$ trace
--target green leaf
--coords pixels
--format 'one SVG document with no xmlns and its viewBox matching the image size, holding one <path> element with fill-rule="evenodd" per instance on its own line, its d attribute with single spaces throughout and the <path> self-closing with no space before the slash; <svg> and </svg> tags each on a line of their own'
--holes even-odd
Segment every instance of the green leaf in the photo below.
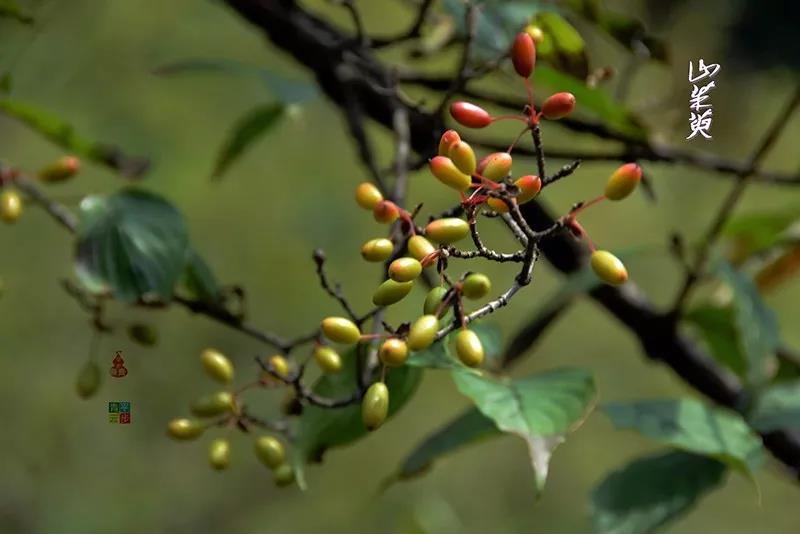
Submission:
<svg viewBox="0 0 800 534">
<path fill-rule="evenodd" d="M 11 74 L 9 72 L 5 72 L 0 75 L 0 95 L 9 94 L 12 89 L 13 82 Z"/>
<path fill-rule="evenodd" d="M 303 489 L 306 484 L 304 474 L 304 465 L 309 462 L 321 462 L 324 454 L 329 448 L 343 446 L 362 438 L 368 433 L 362 422 L 360 401 L 350 405 L 335 409 L 323 408 L 312 405 L 305 406 L 297 427 L 297 438 L 293 448 L 295 468 L 298 474 L 298 482 Z M 346 363 L 343 369 L 337 373 L 323 375 L 312 388 L 315 393 L 330 398 L 345 398 L 357 390 L 357 367 L 354 350 L 342 357 Z M 389 390 L 389 413 L 390 417 L 409 401 L 421 381 L 423 370 L 416 368 L 404 366 L 389 371 L 385 382 Z"/>
<path fill-rule="evenodd" d="M 589 373 L 579 369 L 558 369 L 514 381 L 494 379 L 469 373 L 456 371 L 453 376 L 459 390 L 473 401 L 480 412 L 495 422 L 500 430 L 517 435 L 527 442 L 535 476 L 535 486 L 538 495 L 544 488 L 551 456 L 556 447 L 565 440 L 565 436 L 582 424 L 593 406 L 595 395 L 594 383 Z"/>
<path fill-rule="evenodd" d="M 679 449 L 707 456 L 723 462 L 752 479 L 752 473 L 763 461 L 763 450 L 760 437 L 754 433 L 740 415 L 726 410 L 710 407 L 696 400 L 684 398 L 685 399 L 670 399 L 648 400 L 638 402 L 610 404 L 602 407 L 617 428 L 636 430 L 643 435 L 664 444 L 670 445 Z"/>
<path fill-rule="evenodd" d="M 577 102 L 576 113 L 587 113 L 600 119 L 609 128 L 634 140 L 644 140 L 646 136 L 645 131 L 636 117 L 621 104 L 617 102 L 602 88 L 590 88 L 581 80 L 543 65 L 537 65 L 534 75 L 536 87 L 545 86 L 554 91 L 566 91 L 574 94 Z"/>
<path fill-rule="evenodd" d="M 181 280 L 182 284 L 193 298 L 211 304 L 216 304 L 220 303 L 221 293 L 221 288 L 213 272 L 205 260 L 195 250 L 189 250 L 187 262 Z"/>
<path fill-rule="evenodd" d="M 800 428 L 800 379 L 790 382 L 773 385 L 762 392 L 758 397 L 749 418 L 750 424 L 760 432 L 769 432 L 783 428 Z"/>
<path fill-rule="evenodd" d="M 76 155 L 104 165 L 120 173 L 125 176 L 133 178 L 141 176 L 147 169 L 149 165 L 148 160 L 138 157 L 131 157 L 124 154 L 117 147 L 87 139 L 76 133 L 72 125 L 55 116 L 32 105 L 19 101 L 6 98 L 0 98 L 0 112 L 21 122 L 52 142 Z"/>
<path fill-rule="evenodd" d="M 430 468 L 431 464 L 438 458 L 465 446 L 489 437 L 503 435 L 493 421 L 476 409 L 471 408 L 443 426 L 420 443 L 406 458 L 394 478 L 405 479 L 418 475 Z"/>
<path fill-rule="evenodd" d="M 794 223 L 800 220 L 800 206 L 790 206 L 782 209 L 766 212 L 757 212 L 745 214 L 733 218 L 725 225 L 724 234 L 735 241 L 737 250 L 735 251 L 736 259 L 744 259 L 754 254 L 772 247 L 779 243 L 784 236 L 784 232 Z"/>
<path fill-rule="evenodd" d="M 230 59 L 217 59 L 196 58 L 176 61 L 159 67 L 155 70 L 156 75 L 167 76 L 201 73 L 224 74 L 239 76 L 253 76 L 259 79 L 273 96 L 287 104 L 307 102 L 318 96 L 318 90 L 315 84 L 309 81 L 292 79 L 265 68 L 250 65 Z"/>
<path fill-rule="evenodd" d="M 32 17 L 24 12 L 22 8 L 16 0 L 0 0 L 0 18 L 11 18 L 25 24 L 32 24 L 34 21 Z"/>
<path fill-rule="evenodd" d="M 536 18 L 536 23 L 542 30 L 545 36 L 544 41 L 536 47 L 537 61 L 541 59 L 556 67 L 561 71 L 566 72 L 580 79 L 585 79 L 589 72 L 587 55 L 585 49 L 585 43 L 582 37 L 570 23 L 558 13 L 545 11 L 538 14 Z"/>
<path fill-rule="evenodd" d="M 647 534 L 687 513 L 703 495 L 721 485 L 726 469 L 725 465 L 715 460 L 682 451 L 674 451 L 641 458 L 610 474 L 592 492 L 592 517 L 595 531 L 599 534 Z"/>
<path fill-rule="evenodd" d="M 731 306 L 722 307 L 705 304 L 698 306 L 687 312 L 682 318 L 699 330 L 708 346 L 711 353 L 717 361 L 724 365 L 740 377 L 744 377 L 747 370 L 747 362 L 743 353 L 739 334 L 735 322 L 735 313 Z"/>
<path fill-rule="evenodd" d="M 767 379 L 767 364 L 769 359 L 774 353 L 780 343 L 779 326 L 774 313 L 764 303 L 755 285 L 749 277 L 733 268 L 729 263 L 722 261 L 717 264 L 716 271 L 719 277 L 730 286 L 733 292 L 737 329 L 741 338 L 742 346 L 747 363 L 747 378 L 750 383 L 756 385 L 763 384 Z"/>
<path fill-rule="evenodd" d="M 213 173 L 213 177 L 219 177 L 228 169 L 230 165 L 244 153 L 246 149 L 276 125 L 285 112 L 285 107 L 283 103 L 270 103 L 251 110 L 236 122 L 219 152 Z"/>
<path fill-rule="evenodd" d="M 175 286 L 186 264 L 188 249 L 187 230 L 182 216 L 169 202 L 154 194 L 136 189 L 128 188 L 107 196 L 96 195 L 84 198 L 80 205 L 80 223 L 78 231 L 76 266 L 78 276 L 89 289 L 96 292 L 111 292 L 115 298 L 125 302 L 133 302 L 144 296 L 156 296 L 166 301 L 170 300 Z"/>
</svg>

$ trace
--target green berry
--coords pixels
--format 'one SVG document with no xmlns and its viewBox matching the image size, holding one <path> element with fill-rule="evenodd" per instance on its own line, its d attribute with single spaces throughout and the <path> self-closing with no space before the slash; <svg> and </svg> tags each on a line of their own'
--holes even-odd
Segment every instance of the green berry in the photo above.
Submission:
<svg viewBox="0 0 800 534">
<path fill-rule="evenodd" d="M 0 197 L 0 219 L 8 223 L 12 223 L 19 219 L 22 213 L 23 206 L 21 198 L 17 192 L 10 190 L 1 192 Z"/>
<path fill-rule="evenodd" d="M 623 263 L 615 256 L 608 251 L 598 250 L 591 254 L 591 266 L 597 276 L 606 283 L 612 285 L 620 285 L 626 282 L 628 278 L 628 273 Z"/>
<path fill-rule="evenodd" d="M 356 187 L 355 198 L 358 205 L 368 210 L 373 210 L 376 205 L 384 199 L 378 188 L 374 184 L 367 182 L 363 182 Z"/>
<path fill-rule="evenodd" d="M 472 273 L 467 275 L 462 284 L 462 293 L 464 297 L 474 300 L 480 299 L 486 296 L 491 291 L 491 282 L 487 275 L 477 273 Z"/>
<path fill-rule="evenodd" d="M 228 358 L 220 352 L 212 348 L 207 348 L 201 354 L 201 362 L 205 370 L 210 377 L 222 383 L 226 384 L 232 381 L 234 374 L 234 369 L 232 364 Z"/>
<path fill-rule="evenodd" d="M 373 295 L 372 300 L 373 304 L 380 306 L 388 306 L 400 301 L 409 294 L 414 285 L 414 281 L 404 282 L 397 282 L 390 279 L 383 282 L 376 290 Z"/>
<path fill-rule="evenodd" d="M 205 429 L 205 427 L 202 422 L 185 418 L 180 418 L 169 421 L 167 429 L 169 436 L 176 440 L 185 441 L 196 439 L 201 435 Z"/>
<path fill-rule="evenodd" d="M 364 396 L 362 402 L 362 419 L 367 430 L 372 431 L 381 426 L 387 417 L 389 405 L 389 391 L 385 384 L 381 382 L 376 382 L 369 387 Z"/>
<path fill-rule="evenodd" d="M 401 366 L 406 361 L 408 354 L 408 348 L 405 342 L 396 338 L 390 338 L 383 342 L 379 350 L 379 358 L 385 365 L 393 367 Z"/>
<path fill-rule="evenodd" d="M 320 345 L 315 348 L 313 355 L 320 369 L 327 373 L 332 373 L 339 372 L 342 367 L 342 361 L 340 355 L 331 347 Z"/>
<path fill-rule="evenodd" d="M 397 282 L 409 282 L 414 280 L 422 273 L 422 267 L 419 261 L 413 258 L 407 257 L 395 259 L 388 267 L 388 274 L 391 279 Z"/>
<path fill-rule="evenodd" d="M 464 328 L 456 336 L 455 344 L 456 348 L 456 352 L 459 359 L 463 364 L 469 367 L 476 367 L 480 365 L 484 358 L 484 352 L 482 344 L 478 336 L 471 330 Z"/>
<path fill-rule="evenodd" d="M 281 487 L 285 487 L 290 485 L 294 482 L 295 478 L 294 470 L 288 463 L 284 463 L 277 467 L 274 471 L 273 475 L 276 486 Z"/>
<path fill-rule="evenodd" d="M 366 261 L 375 262 L 381 262 L 387 260 L 392 254 L 394 246 L 391 240 L 384 238 L 378 238 L 367 241 L 361 248 L 361 255 Z"/>
<path fill-rule="evenodd" d="M 435 339 L 438 328 L 438 319 L 434 314 L 420 316 L 411 326 L 407 340 L 407 344 L 410 349 L 416 351 L 425 349 L 431 345 Z"/>
<path fill-rule="evenodd" d="M 190 407 L 192 414 L 203 417 L 213 417 L 230 412 L 235 408 L 235 403 L 232 393 L 225 391 L 220 391 L 215 393 L 203 396 L 195 400 Z"/>
<path fill-rule="evenodd" d="M 428 293 L 425 300 L 423 308 L 424 314 L 429 315 L 435 315 L 448 291 L 446 287 L 442 286 L 438 286 L 431 289 Z M 449 310 L 449 306 L 442 309 L 442 316 L 446 315 Z"/>
<path fill-rule="evenodd" d="M 90 361 L 91 362 L 86 362 L 79 372 L 76 383 L 76 389 L 80 398 L 87 399 L 93 396 L 98 391 L 101 380 L 101 374 L 99 366 L 95 363 Z"/>
<path fill-rule="evenodd" d="M 209 461 L 212 468 L 216 470 L 224 470 L 228 468 L 230 463 L 230 443 L 225 439 L 219 438 L 212 441 L 209 448 Z"/>
<path fill-rule="evenodd" d="M 337 343 L 348 344 L 354 344 L 358 342 L 361 336 L 361 333 L 357 325 L 348 319 L 341 317 L 328 317 L 323 320 L 321 324 L 321 328 L 324 335 L 330 340 Z"/>
<path fill-rule="evenodd" d="M 286 454 L 284 446 L 279 440 L 272 436 L 260 436 L 255 442 L 254 448 L 256 455 L 262 463 L 272 470 L 285 463 L 286 458 Z"/>
<path fill-rule="evenodd" d="M 457 218 L 444 218 L 430 222 L 425 229 L 425 235 L 436 242 L 444 244 L 450 244 L 466 237 L 469 233 L 469 225 L 465 220 Z"/>
<path fill-rule="evenodd" d="M 408 252 L 413 257 L 419 261 L 421 261 L 426 257 L 436 251 L 436 248 L 424 237 L 420 235 L 415 235 L 410 237 L 407 243 Z"/>
</svg>

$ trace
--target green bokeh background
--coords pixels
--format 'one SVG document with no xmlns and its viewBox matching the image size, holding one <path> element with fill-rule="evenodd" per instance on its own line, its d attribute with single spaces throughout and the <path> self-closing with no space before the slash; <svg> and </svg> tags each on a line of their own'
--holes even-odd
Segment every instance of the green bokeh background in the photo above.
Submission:
<svg viewBox="0 0 800 534">
<path fill-rule="evenodd" d="M 74 393 L 74 376 L 89 354 L 91 331 L 87 317 L 59 287 L 58 279 L 71 276 L 72 240 L 42 212 L 32 207 L 17 225 L 0 227 L 0 276 L 5 287 L 0 302 L 0 529 L 4 532 L 533 532 L 588 532 L 588 492 L 610 470 L 658 447 L 635 434 L 615 431 L 598 411 L 555 453 L 547 491 L 536 503 L 525 443 L 511 436 L 486 442 L 442 460 L 425 476 L 378 493 L 380 483 L 419 440 L 467 405 L 445 373 L 429 372 L 413 402 L 379 432 L 343 450 L 331 451 L 322 467 L 309 468 L 309 491 L 274 489 L 269 473 L 253 458 L 249 436 L 233 435 L 233 467 L 223 475 L 207 468 L 207 438 L 190 444 L 174 444 L 163 435 L 166 421 L 185 412 L 192 398 L 214 388 L 199 369 L 198 354 L 207 345 L 219 347 L 234 359 L 242 382 L 255 372 L 252 355 L 268 350 L 253 340 L 178 308 L 150 313 L 114 305 L 109 316 L 117 331 L 98 340 L 97 361 L 109 368 L 115 350 L 123 350 L 130 373 L 124 381 L 108 378 L 96 398 L 81 402 Z M 113 142 L 155 162 L 144 186 L 170 198 L 185 214 L 194 241 L 223 281 L 246 287 L 249 317 L 260 326 L 289 335 L 302 333 L 336 307 L 318 288 L 310 255 L 315 246 L 328 251 L 330 274 L 341 282 L 359 309 L 366 309 L 378 273 L 358 257 L 358 246 L 382 231 L 367 213 L 352 207 L 352 188 L 364 175 L 338 109 L 321 97 L 306 105 L 255 146 L 219 183 L 208 180 L 216 151 L 232 122 L 247 110 L 271 99 L 258 80 L 199 74 L 168 78 L 155 76 L 152 69 L 171 60 L 202 57 L 235 59 L 301 79 L 310 75 L 265 43 L 260 34 L 216 1 L 32 1 L 38 23 L 33 29 L 0 21 L 0 67 L 14 73 L 13 95 L 59 113 L 88 135 Z M 714 140 L 693 145 L 743 160 L 782 102 L 797 74 L 785 71 L 733 71 L 723 49 L 729 2 L 711 0 L 680 5 L 661 26 L 672 48 L 673 66 L 646 66 L 635 79 L 631 99 L 667 139 L 685 147 L 686 102 L 685 62 L 701 57 L 724 65 L 714 92 Z M 619 205 L 597 207 L 583 219 L 595 242 L 615 251 L 642 245 L 646 251 L 628 261 L 632 278 L 659 304 L 668 303 L 678 281 L 675 265 L 663 250 L 670 230 L 698 237 L 731 181 L 684 166 L 647 165 L 660 202 L 652 205 L 641 194 Z M 694 394 L 664 367 L 646 362 L 634 338 L 594 304 L 583 299 L 558 322 L 516 371 L 520 375 L 564 365 L 586 366 L 595 374 L 601 401 Z M 757 475 L 762 501 L 745 478 L 734 476 L 668 532 L 798 532 L 798 490 L 772 460 Z M 62 153 L 17 123 L 0 117 L 0 158 L 33 170 Z M 535 284 L 493 318 L 507 334 L 514 331 L 559 284 L 559 276 L 542 263 Z M 548 202 L 557 212 L 596 193 L 614 164 L 590 164 L 546 193 Z M 100 167 L 88 165 L 77 181 L 51 190 L 55 197 L 74 207 L 83 194 L 119 188 L 121 180 Z M 767 298 L 779 315 L 786 343 L 800 345 L 796 314 L 800 283 L 795 280 Z M 410 16 L 399 1 L 360 1 L 368 28 L 388 32 Z M 800 191 L 758 185 L 747 194 L 742 210 L 778 208 L 800 202 Z M 411 203 L 423 200 L 431 210 L 448 205 L 453 199 L 422 171 L 411 178 Z M 800 121 L 794 121 L 768 161 L 774 169 L 796 170 Z M 123 332 L 133 319 L 157 324 L 161 342 L 152 350 L 133 345 Z M 593 65 L 624 65 L 621 50 L 603 38 L 590 41 Z M 599 147 L 592 138 L 562 132 L 553 126 L 544 141 L 553 147 Z M 133 404 L 131 426 L 110 425 L 105 417 L 108 400 L 129 400 Z M 424 297 L 421 291 L 390 313 L 394 322 L 415 311 Z M 251 395 L 253 407 L 269 415 L 281 394 Z M 391 137 L 373 127 L 382 161 L 391 157 Z M 513 274 L 504 267 L 487 266 L 498 287 Z M 343 12 L 322 2 L 310 3 L 347 25 Z M 636 13 L 640 3 L 617 1 L 608 5 Z M 489 242 L 507 243 L 498 232 L 486 230 Z"/>
</svg>

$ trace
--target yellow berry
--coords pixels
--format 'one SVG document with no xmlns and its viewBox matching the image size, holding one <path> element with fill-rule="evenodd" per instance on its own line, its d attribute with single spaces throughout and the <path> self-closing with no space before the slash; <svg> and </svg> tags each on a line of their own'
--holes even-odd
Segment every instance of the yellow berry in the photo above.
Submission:
<svg viewBox="0 0 800 534">
<path fill-rule="evenodd" d="M 327 373 L 334 373 L 340 371 L 342 367 L 342 361 L 340 356 L 332 347 L 321 345 L 315 348 L 313 355 L 317 363 L 322 370 Z"/>
<path fill-rule="evenodd" d="M 641 179 L 642 175 L 642 171 L 640 166 L 634 163 L 629 163 L 619 167 L 610 177 L 605 188 L 605 196 L 610 200 L 616 201 L 624 199 L 635 190 Z"/>
<path fill-rule="evenodd" d="M 451 129 L 446 131 L 441 137 L 440 140 L 438 152 L 438 155 L 443 156 L 449 156 L 449 151 L 451 146 L 455 143 L 461 140 L 459 135 L 456 131 Z"/>
<path fill-rule="evenodd" d="M 17 192 L 9 190 L 5 190 L 0 195 L 0 218 L 7 223 L 13 223 L 21 216 L 23 207 L 21 198 Z"/>
<path fill-rule="evenodd" d="M 279 440 L 272 436 L 261 436 L 255 441 L 254 448 L 256 455 L 262 463 L 271 469 L 274 469 L 283 464 L 287 458 L 283 444 Z"/>
<path fill-rule="evenodd" d="M 356 187 L 355 198 L 358 205 L 367 210 L 373 210 L 377 204 L 383 200 L 383 196 L 378 188 L 374 184 L 367 182 L 363 182 Z"/>
<path fill-rule="evenodd" d="M 477 173 L 486 178 L 495 181 L 501 180 L 511 173 L 513 159 L 510 154 L 506 152 L 496 152 L 485 157 L 477 164 Z"/>
<path fill-rule="evenodd" d="M 279 487 L 285 487 L 290 485 L 294 482 L 295 478 L 295 474 L 293 469 L 287 462 L 276 467 L 273 473 L 275 485 Z"/>
<path fill-rule="evenodd" d="M 230 444 L 226 439 L 218 438 L 211 442 L 209 449 L 209 461 L 212 468 L 216 470 L 224 470 L 228 468 L 230 463 Z"/>
<path fill-rule="evenodd" d="M 388 274 L 391 279 L 397 282 L 408 282 L 416 279 L 422 273 L 422 267 L 419 261 L 413 258 L 407 257 L 395 259 L 388 267 Z"/>
<path fill-rule="evenodd" d="M 466 237 L 469 233 L 469 225 L 465 220 L 457 218 L 444 218 L 430 222 L 425 229 L 425 235 L 436 242 L 444 244 L 450 244 Z"/>
<path fill-rule="evenodd" d="M 232 364 L 228 358 L 216 349 L 208 348 L 201 353 L 201 362 L 204 369 L 210 377 L 222 383 L 228 384 L 232 381 L 234 374 L 234 369 Z"/>
<path fill-rule="evenodd" d="M 442 183 L 458 191 L 464 191 L 470 187 L 471 183 L 471 176 L 461 171 L 449 157 L 441 156 L 436 156 L 430 160 L 430 169 L 433 175 Z"/>
<path fill-rule="evenodd" d="M 184 441 L 196 439 L 202 434 L 205 428 L 202 422 L 185 418 L 173 419 L 168 424 L 168 435 L 174 439 Z"/>
<path fill-rule="evenodd" d="M 544 41 L 545 37 L 542 29 L 538 26 L 531 24 L 526 26 L 524 30 L 529 36 L 533 39 L 534 43 L 539 44 Z"/>
<path fill-rule="evenodd" d="M 471 177 L 471 175 L 475 173 L 477 164 L 476 157 L 474 152 L 470 145 L 463 141 L 457 141 L 450 146 L 449 155 L 450 158 L 459 171 Z"/>
<path fill-rule="evenodd" d="M 390 338 L 383 342 L 379 350 L 379 355 L 380 359 L 385 365 L 394 367 L 402 365 L 406 361 L 408 354 L 408 348 L 405 342 L 396 338 Z"/>
<path fill-rule="evenodd" d="M 76 389 L 80 398 L 87 399 L 93 396 L 99 388 L 101 380 L 100 381 L 101 374 L 99 366 L 95 363 L 90 361 L 85 364 L 81 369 L 78 375 L 76 383 Z"/>
<path fill-rule="evenodd" d="M 380 306 L 388 306 L 400 301 L 409 294 L 414 285 L 414 281 L 404 282 L 398 282 L 390 279 L 383 282 L 376 290 L 373 295 L 372 300 L 373 304 Z"/>
<path fill-rule="evenodd" d="M 479 273 L 472 273 L 466 276 L 462 284 L 462 293 L 466 298 L 474 300 L 482 298 L 488 294 L 491 289 L 491 282 L 487 275 Z"/>
<path fill-rule="evenodd" d="M 235 405 L 233 395 L 229 392 L 225 391 L 222 391 L 203 396 L 195 400 L 192 404 L 190 408 L 193 414 L 202 417 L 211 417 L 223 414 L 232 411 Z"/>
<path fill-rule="evenodd" d="M 387 260 L 392 254 L 394 246 L 391 240 L 384 238 L 378 238 L 367 241 L 361 248 L 361 255 L 366 261 L 375 262 L 381 262 Z"/>
<path fill-rule="evenodd" d="M 430 346 L 433 342 L 436 336 L 438 329 L 438 319 L 434 314 L 420 316 L 411 326 L 407 340 L 408 348 L 415 351 L 422 350 Z"/>
<path fill-rule="evenodd" d="M 362 419 L 367 430 L 372 431 L 381 426 L 387 417 L 389 405 L 389 391 L 385 384 L 381 382 L 376 382 L 369 387 L 364 396 L 362 402 Z"/>
<path fill-rule="evenodd" d="M 600 250 L 592 252 L 591 259 L 591 266 L 597 276 L 603 281 L 611 285 L 620 285 L 626 282 L 628 278 L 628 273 L 623 263 L 615 256 L 608 251 Z"/>
<path fill-rule="evenodd" d="M 271 369 L 279 376 L 284 378 L 288 378 L 290 370 L 289 362 L 284 356 L 278 354 L 271 356 L 268 362 Z"/>
<path fill-rule="evenodd" d="M 413 257 L 419 261 L 421 261 L 427 256 L 436 251 L 436 249 L 426 238 L 420 235 L 415 235 L 410 237 L 407 243 L 408 252 Z"/>
<path fill-rule="evenodd" d="M 463 364 L 469 367 L 476 367 L 480 365 L 484 358 L 484 352 L 482 344 L 478 336 L 471 330 L 462 328 L 456 336 L 455 344 L 456 348 L 456 352 L 459 359 Z"/>
<path fill-rule="evenodd" d="M 361 333 L 357 325 L 348 319 L 341 317 L 328 317 L 323 320 L 321 324 L 321 328 L 324 335 L 333 342 L 345 344 L 355 344 L 360 340 Z"/>
</svg>

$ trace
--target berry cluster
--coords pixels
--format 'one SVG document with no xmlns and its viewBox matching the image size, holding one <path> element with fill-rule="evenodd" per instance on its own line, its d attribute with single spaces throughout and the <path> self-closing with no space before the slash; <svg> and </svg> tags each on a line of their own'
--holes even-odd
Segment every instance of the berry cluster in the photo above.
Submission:
<svg viewBox="0 0 800 534">
<path fill-rule="evenodd" d="M 23 202 L 19 193 L 13 186 L 15 176 L 14 171 L 10 170 L 6 172 L 0 169 L 0 219 L 9 224 L 17 221 L 23 213 Z M 77 174 L 80 169 L 80 160 L 73 156 L 65 156 L 42 168 L 36 175 L 42 181 L 48 183 L 56 183 L 65 181 Z"/>
</svg>

